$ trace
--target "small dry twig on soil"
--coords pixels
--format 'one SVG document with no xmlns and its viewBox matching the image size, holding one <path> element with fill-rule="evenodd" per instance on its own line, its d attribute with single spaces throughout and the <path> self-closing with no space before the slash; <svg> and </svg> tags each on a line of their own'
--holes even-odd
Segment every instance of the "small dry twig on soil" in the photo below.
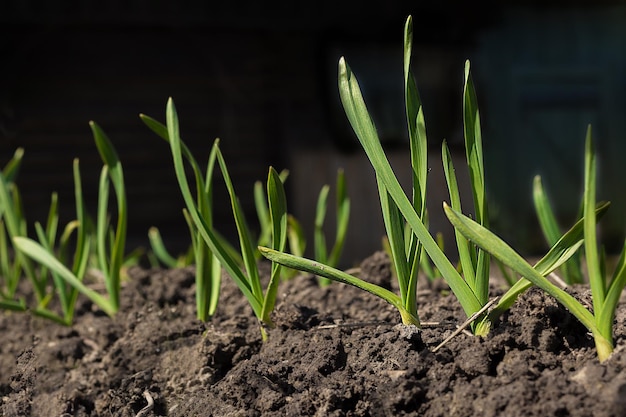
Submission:
<svg viewBox="0 0 626 417">
<path fill-rule="evenodd" d="M 437 346 L 431 352 L 436 352 L 453 338 L 462 332 L 477 318 L 491 307 L 498 301 L 499 297 L 495 297 L 487 303 L 478 311 L 473 314 L 460 326 L 456 330 Z"/>
<path fill-rule="evenodd" d="M 135 417 L 143 417 L 147 416 L 149 412 L 153 409 L 154 405 L 154 401 L 149 391 L 145 390 L 143 394 L 147 402 L 147 405 L 138 412 Z"/>
<path fill-rule="evenodd" d="M 344 327 L 351 327 L 374 326 L 379 325 L 396 326 L 398 323 L 389 322 L 373 321 L 368 322 L 341 323 L 317 326 L 312 330 L 324 330 L 337 328 Z M 432 328 L 444 326 L 452 325 L 452 323 L 440 322 L 420 322 L 422 328 Z"/>
</svg>

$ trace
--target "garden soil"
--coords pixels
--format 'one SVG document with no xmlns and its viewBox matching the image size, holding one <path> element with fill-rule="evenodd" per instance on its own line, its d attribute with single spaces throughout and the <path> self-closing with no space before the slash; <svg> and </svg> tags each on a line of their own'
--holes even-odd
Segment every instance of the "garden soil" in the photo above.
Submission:
<svg viewBox="0 0 626 417">
<path fill-rule="evenodd" d="M 525 293 L 484 339 L 461 333 L 435 352 L 435 348 L 466 319 L 456 299 L 442 283 L 429 284 L 423 280 L 419 298 L 421 320 L 429 325 L 421 331 L 399 324 L 400 316 L 390 305 L 365 292 L 337 283 L 321 289 L 313 276 L 299 276 L 281 284 L 274 319 L 276 327 L 269 330 L 269 340 L 262 342 L 259 326 L 245 300 L 231 280 L 225 277 L 218 312 L 208 324 L 196 320 L 193 269 L 151 270 L 134 268 L 122 291 L 122 309 L 112 320 L 84 299 L 80 299 L 74 326 L 65 327 L 22 313 L 0 312 L 0 370 L 1 416 L 118 416 L 139 417 L 162 416 L 583 416 L 626 417 L 626 311 L 622 303 L 615 319 L 616 351 L 603 365 L 596 358 L 592 338 L 571 314 L 538 289 Z M 362 262 L 361 277 L 387 287 L 393 287 L 388 259 L 380 252 Z M 575 293 L 585 299 L 585 288 Z"/>
</svg>

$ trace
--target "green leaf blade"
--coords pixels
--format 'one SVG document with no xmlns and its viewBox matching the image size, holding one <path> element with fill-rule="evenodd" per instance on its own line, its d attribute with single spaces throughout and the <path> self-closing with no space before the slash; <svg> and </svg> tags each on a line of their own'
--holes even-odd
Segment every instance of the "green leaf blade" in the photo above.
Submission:
<svg viewBox="0 0 626 417">
<path fill-rule="evenodd" d="M 448 259 L 443 253 L 427 230 L 403 191 L 385 155 L 372 122 L 365 106 L 358 83 L 343 57 L 339 62 L 339 87 L 341 99 L 347 116 L 377 175 L 385 186 L 426 251 L 462 305 L 464 310 L 468 316 L 480 310 L 481 306 L 479 301 Z"/>
<path fill-rule="evenodd" d="M 498 259 L 503 263 L 554 297 L 564 306 L 574 314 L 592 333 L 596 334 L 599 330 L 595 322 L 593 315 L 569 294 L 557 287 L 540 274 L 509 246 L 489 230 L 465 216 L 455 211 L 444 203 L 444 210 L 448 218 L 455 228 L 458 228 L 466 237 Z"/>
</svg>

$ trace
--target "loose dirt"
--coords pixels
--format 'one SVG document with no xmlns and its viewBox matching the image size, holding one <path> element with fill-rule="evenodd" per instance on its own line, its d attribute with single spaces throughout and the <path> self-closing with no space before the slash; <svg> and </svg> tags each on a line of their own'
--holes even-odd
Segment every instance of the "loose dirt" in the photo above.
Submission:
<svg viewBox="0 0 626 417">
<path fill-rule="evenodd" d="M 242 295 L 229 278 L 225 278 L 218 312 L 208 324 L 196 320 L 193 269 L 149 270 L 135 268 L 123 290 L 122 309 L 113 320 L 103 314 L 88 301 L 81 298 L 74 326 L 66 328 L 23 313 L 0 312 L 0 387 L 2 416 L 322 416 L 569 416 L 620 417 L 626 415 L 626 309 L 621 305 L 616 318 L 615 331 L 617 350 L 603 365 L 597 361 L 592 338 L 574 317 L 538 289 L 525 293 L 484 339 L 461 333 L 436 352 L 431 351 L 466 318 L 458 303 L 442 283 L 423 283 L 419 298 L 421 321 L 439 323 L 419 331 L 400 324 L 399 314 L 388 304 L 365 292 L 337 283 L 321 289 L 313 276 L 299 276 L 282 284 L 268 342 L 261 342 L 259 326 Z M 361 277 L 393 289 L 388 259 L 380 252 L 362 262 Z"/>
</svg>

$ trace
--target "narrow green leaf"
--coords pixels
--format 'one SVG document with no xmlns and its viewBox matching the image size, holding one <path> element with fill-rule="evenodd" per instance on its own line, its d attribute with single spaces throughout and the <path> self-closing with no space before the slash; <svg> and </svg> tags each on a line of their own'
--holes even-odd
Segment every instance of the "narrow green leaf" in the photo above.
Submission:
<svg viewBox="0 0 626 417">
<path fill-rule="evenodd" d="M 86 286 L 68 269 L 38 243 L 29 238 L 23 237 L 14 237 L 14 243 L 19 249 L 37 262 L 45 266 L 58 274 L 68 283 L 85 295 L 91 300 L 108 315 L 112 316 L 116 313 L 117 309 L 111 302 L 101 295 Z"/>
<path fill-rule="evenodd" d="M 474 199 L 476 218 L 480 224 L 487 227 L 487 220 L 484 171 L 481 133 L 480 126 L 480 119 L 475 89 L 473 83 L 470 72 L 470 63 L 468 59 L 465 64 L 465 72 L 464 99 L 463 104 L 464 108 L 463 117 L 465 144 L 466 154 Z"/>
<path fill-rule="evenodd" d="M 0 302 L 0 309 L 15 311 L 21 311 L 19 312 L 25 311 L 28 309 L 27 308 L 24 300 L 16 300 L 18 301 L 13 300 L 1 299 Z"/>
<path fill-rule="evenodd" d="M 48 213 L 45 230 L 45 234 L 47 237 L 49 246 L 53 246 L 54 245 L 57 233 L 59 219 L 58 212 L 58 194 L 54 191 L 51 196 L 51 201 Z"/>
<path fill-rule="evenodd" d="M 148 116 L 143 114 L 138 115 L 142 121 L 155 133 L 164 140 L 169 143 L 169 135 L 167 126 Z M 181 141 L 180 145 L 183 157 L 191 164 L 194 173 L 201 173 L 200 167 L 193 155 L 185 143 Z"/>
<path fill-rule="evenodd" d="M 286 245 L 287 233 L 287 204 L 286 197 L 282 181 L 279 175 L 274 169 L 270 167 L 267 182 L 267 191 L 271 225 L 272 223 L 272 248 L 277 251 L 283 251 Z M 274 309 L 278 285 L 280 282 L 280 264 L 273 263 L 270 278 L 264 298 L 261 320 L 266 324 L 271 324 L 270 314 Z"/>
<path fill-rule="evenodd" d="M 406 115 L 408 127 L 412 171 L 413 175 L 413 204 L 420 218 L 423 218 L 426 206 L 426 189 L 428 169 L 427 160 L 427 141 L 424 118 L 421 102 L 415 80 L 411 70 L 411 59 L 413 39 L 413 33 L 412 18 L 410 15 L 406 20 L 404 32 L 404 74 Z"/>
<path fill-rule="evenodd" d="M 405 103 L 411 159 L 412 177 L 412 204 L 419 218 L 423 220 L 426 215 L 426 197 L 428 166 L 427 138 L 423 110 L 415 79 L 411 70 L 411 60 L 413 40 L 413 33 L 412 16 L 407 16 L 404 31 L 404 67 Z M 405 306 L 417 306 L 417 285 L 418 273 L 422 251 L 422 244 L 412 232 L 409 236 L 405 237 L 406 249 L 406 258 L 409 265 L 409 273 Z"/>
<path fill-rule="evenodd" d="M 94 138 L 97 148 L 104 163 L 108 166 L 110 170 L 117 170 L 119 166 L 120 162 L 119 158 L 109 138 L 100 127 L 97 123 L 90 121 L 89 125 L 92 130 Z"/>
<path fill-rule="evenodd" d="M 474 261 L 470 253 L 470 244 L 460 231 L 455 229 L 455 237 L 461 266 L 465 279 L 476 294 L 476 275 Z M 450 204 L 453 209 L 460 212 L 462 211 L 460 197 L 456 175 L 449 149 L 445 140 L 442 145 L 442 157 L 444 172 L 450 196 Z"/>
<path fill-rule="evenodd" d="M 257 180 L 254 185 L 254 199 L 255 207 L 260 227 L 260 233 L 256 243 L 260 246 L 265 246 L 270 245 L 271 235 L 271 225 L 267 199 L 266 199 L 262 182 Z"/>
<path fill-rule="evenodd" d="M 212 258 L 211 265 L 212 270 L 211 271 L 210 285 L 211 287 L 210 296 L 208 304 L 208 315 L 213 316 L 217 310 L 219 298 L 221 287 L 221 278 L 222 270 L 220 262 L 218 257 L 211 253 Z"/>
<path fill-rule="evenodd" d="M 471 188 L 474 201 L 475 216 L 479 224 L 488 227 L 488 211 L 486 193 L 482 143 L 482 137 L 479 112 L 475 89 L 470 72 L 470 63 L 468 59 L 465 65 L 465 78 L 463 107 L 464 106 L 463 118 L 466 156 Z M 475 279 L 474 290 L 481 304 L 485 304 L 489 298 L 489 286 L 490 260 L 488 254 L 480 249 L 475 253 L 472 247 L 471 254 L 474 260 Z"/>
<path fill-rule="evenodd" d="M 323 228 L 327 211 L 327 202 L 330 189 L 329 185 L 324 185 L 321 189 L 318 196 L 316 207 L 314 225 L 314 254 L 315 259 L 322 263 L 326 264 L 328 259 L 327 249 L 325 236 Z"/>
<path fill-rule="evenodd" d="M 626 286 L 626 240 L 615 269 L 607 291 L 606 297 L 600 311 L 596 313 L 597 321 L 601 327 L 602 326 L 611 327 L 611 333 L 616 310 L 624 289 Z"/>
<path fill-rule="evenodd" d="M 289 252 L 297 256 L 303 256 L 306 246 L 306 240 L 303 229 L 301 225 L 296 218 L 291 215 L 288 215 L 288 234 Z"/>
<path fill-rule="evenodd" d="M 108 293 L 114 306 L 119 307 L 120 275 L 125 255 L 125 250 L 127 227 L 127 200 L 125 190 L 124 177 L 122 165 L 112 144 L 105 133 L 95 122 L 91 121 L 90 124 L 96 145 L 106 168 L 106 171 L 114 188 L 117 205 L 117 222 L 115 230 L 111 232 L 113 238 L 107 267 L 100 266 L 105 272 Z M 101 180 L 99 192 L 103 192 L 106 187 L 105 198 L 99 199 L 99 208 L 98 215 L 106 216 L 108 209 L 108 184 Z M 98 243 L 102 243 L 102 236 Z"/>
<path fill-rule="evenodd" d="M 169 136 L 167 127 L 153 118 L 144 114 L 140 114 L 139 117 L 144 123 L 149 128 L 160 137 L 169 143 Z"/>
<path fill-rule="evenodd" d="M 417 237 L 422 243 L 425 250 L 459 300 L 468 317 L 481 308 L 481 304 L 472 291 L 437 245 L 433 238 L 427 230 L 402 189 L 385 155 L 362 97 L 358 83 L 343 57 L 339 62 L 339 87 L 341 99 L 348 118 L 354 130 L 378 176 L 383 183 Z"/>
<path fill-rule="evenodd" d="M 280 252 L 264 247 L 259 247 L 259 251 L 268 259 L 290 268 L 310 273 L 318 276 L 322 276 L 335 281 L 354 286 L 377 296 L 384 300 L 398 309 L 402 316 L 406 324 L 413 324 L 419 327 L 419 321 L 417 317 L 412 317 L 405 309 L 399 296 L 386 289 L 359 279 L 344 272 L 312 260 Z"/>
<path fill-rule="evenodd" d="M 80 171 L 79 160 L 75 157 L 73 164 L 74 194 L 77 226 L 76 247 L 72 269 L 75 275 L 79 277 L 83 277 L 86 270 L 86 261 L 89 255 L 87 240 L 87 218 L 83 194 L 82 187 L 82 181 Z"/>
<path fill-rule="evenodd" d="M 107 290 L 113 289 L 109 286 L 113 283 L 109 279 L 110 276 L 109 269 L 113 267 L 109 262 L 107 241 L 109 226 L 108 206 L 109 194 L 109 185 L 108 166 L 104 165 L 101 170 L 99 182 L 96 224 L 96 248 L 98 260 L 98 267 L 102 272 L 106 280 Z"/>
<path fill-rule="evenodd" d="M 253 245 L 250 230 L 245 219 L 244 213 L 236 193 L 224 159 L 218 148 L 217 155 L 217 159 L 230 199 L 231 205 L 239 240 L 241 252 L 248 277 L 250 287 L 260 301 L 263 297 L 263 293 L 260 282 L 260 279 L 257 267 L 255 254 L 256 252 Z"/>
<path fill-rule="evenodd" d="M 554 245 L 560 236 L 560 233 L 558 224 L 550 203 L 542 185 L 541 177 L 538 175 L 534 177 L 533 184 L 533 199 L 538 219 L 543 233 L 547 241 L 550 246 Z"/>
<path fill-rule="evenodd" d="M 24 148 L 17 148 L 13 156 L 5 166 L 2 171 L 3 176 L 8 183 L 14 183 L 16 178 L 23 159 L 24 152 Z"/>
<path fill-rule="evenodd" d="M 173 100 L 170 98 L 167 105 L 167 121 L 168 135 L 174 163 L 175 171 L 186 206 L 192 219 L 203 239 L 238 286 L 250 304 L 257 317 L 261 317 L 262 301 L 252 290 L 247 278 L 239 268 L 237 263 L 222 243 L 220 238 L 216 235 L 201 216 L 191 193 L 184 169 L 179 128 L 178 118 Z"/>
<path fill-rule="evenodd" d="M 211 283 L 213 269 L 211 264 L 213 255 L 207 250 L 196 250 L 195 261 L 195 265 L 196 269 L 195 273 L 196 281 L 196 308 L 198 320 L 207 321 L 209 318 L 209 301 L 211 297 L 211 292 L 212 288 Z M 203 241 L 197 241 L 196 243 L 200 249 L 204 249 Z"/>
<path fill-rule="evenodd" d="M 444 203 L 444 210 L 448 218 L 455 228 L 457 228 L 469 239 L 506 265 L 554 297 L 573 314 L 594 334 L 598 333 L 598 328 L 596 325 L 593 315 L 586 309 L 574 298 L 566 292 L 557 287 L 549 281 L 530 265 L 508 245 L 489 230 L 467 217 L 455 211 Z"/>
<path fill-rule="evenodd" d="M 381 209 L 383 216 L 391 258 L 398 281 L 401 299 L 404 305 L 406 301 L 410 278 L 410 266 L 407 262 L 405 250 L 405 240 L 404 225 L 402 215 L 394 201 L 389 194 L 384 184 L 377 178 L 379 197 L 381 204 Z"/>
<path fill-rule="evenodd" d="M 350 200 L 348 196 L 345 176 L 344 172 L 341 168 L 337 173 L 336 188 L 336 231 L 334 244 L 328 257 L 328 265 L 335 267 L 338 265 L 345 243 L 349 223 L 350 211 Z"/>
<path fill-rule="evenodd" d="M 606 289 L 605 278 L 601 271 L 596 233 L 597 224 L 595 212 L 596 200 L 596 156 L 594 151 L 591 130 L 591 126 L 588 126 L 585 144 L 585 178 L 583 199 L 584 231 L 585 241 L 584 245 L 585 249 L 585 256 L 588 272 L 588 277 L 591 289 L 593 301 L 594 311 L 601 312 L 606 295 Z M 608 326 L 603 325 L 603 335 L 607 337 L 606 331 Z"/>
<path fill-rule="evenodd" d="M 154 227 L 151 227 L 148 233 L 149 241 L 151 248 L 158 260 L 168 267 L 171 268 L 175 268 L 179 266 L 178 260 L 171 255 L 168 251 L 165 246 L 158 228 Z"/>
</svg>

